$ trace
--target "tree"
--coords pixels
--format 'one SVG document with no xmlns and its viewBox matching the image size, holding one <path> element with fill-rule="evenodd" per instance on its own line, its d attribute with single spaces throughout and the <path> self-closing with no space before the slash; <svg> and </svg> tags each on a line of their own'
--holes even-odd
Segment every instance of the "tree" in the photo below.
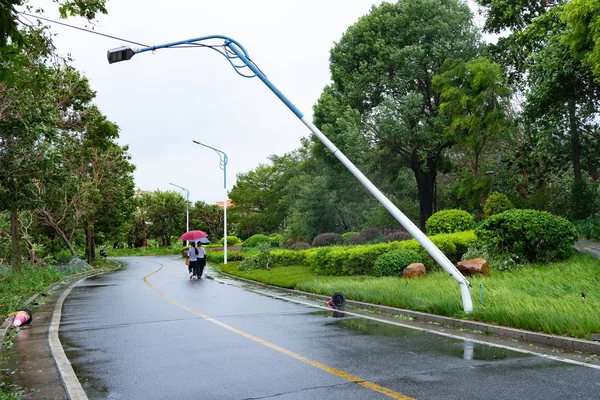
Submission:
<svg viewBox="0 0 600 400">
<path fill-rule="evenodd" d="M 146 196 L 145 215 L 145 219 L 148 225 L 148 235 L 159 240 L 163 248 L 171 245 L 171 237 L 175 236 L 179 237 L 185 230 L 185 200 L 180 193 L 172 191 L 167 191 L 163 192 L 158 190 Z"/>
<path fill-rule="evenodd" d="M 511 92 L 506 83 L 500 67 L 483 56 L 469 61 L 447 62 L 447 70 L 434 78 L 433 83 L 436 90 L 440 92 L 441 98 L 440 110 L 448 135 L 456 138 L 457 146 L 460 150 L 458 157 L 462 158 L 469 169 L 463 171 L 462 183 L 464 196 L 475 200 L 479 216 L 489 190 L 484 151 L 489 149 L 496 153 L 500 139 L 507 137 L 510 129 L 510 98 Z"/>
<path fill-rule="evenodd" d="M 344 103 L 361 114 L 361 133 L 374 146 L 385 165 L 392 173 L 402 167 L 410 167 L 416 178 L 420 203 L 420 224 L 422 229 L 433 208 L 435 183 L 439 159 L 443 151 L 455 142 L 455 138 L 446 136 L 439 115 L 440 94 L 433 87 L 432 80 L 434 75 L 442 71 L 446 59 L 469 59 L 476 54 L 479 37 L 472 23 L 472 15 L 467 5 L 457 0 L 402 0 L 394 4 L 385 3 L 372 8 L 371 12 L 349 28 L 340 41 L 331 51 L 331 72 L 335 88 Z"/>
<path fill-rule="evenodd" d="M 571 49 L 576 59 L 581 60 L 583 64 L 589 66 L 595 77 L 597 83 L 600 83 L 600 0 L 573 0 L 565 5 L 564 10 L 561 16 L 562 21 L 566 23 L 569 29 L 563 39 L 563 43 L 567 44 Z"/>
<path fill-rule="evenodd" d="M 18 23 L 23 21 L 19 21 L 18 12 L 15 7 L 22 6 L 27 4 L 27 0 L 0 0 L 0 47 L 6 46 L 9 42 L 19 46 L 23 44 L 24 40 L 22 33 L 19 29 Z M 69 0 L 65 1 L 55 1 L 59 6 L 59 11 L 62 19 L 70 16 L 80 16 L 84 17 L 89 21 L 95 18 L 97 12 L 106 14 L 105 0 Z"/>
<path fill-rule="evenodd" d="M 209 204 L 199 201 L 193 207 L 190 211 L 190 230 L 198 229 L 206 232 L 213 241 L 216 241 L 223 236 L 224 218 L 224 210 L 217 205 L 213 204 Z M 228 228 L 228 232 L 230 232 L 229 227 Z"/>
<path fill-rule="evenodd" d="M 0 84 L 0 103 L 2 111 L 0 115 L 0 210 L 11 211 L 12 264 L 15 269 L 20 270 L 21 254 L 18 226 L 18 212 L 35 208 L 35 185 L 42 183 L 57 166 L 57 154 L 52 146 L 57 134 L 58 113 L 56 107 L 56 98 L 52 90 L 53 73 L 57 67 L 45 65 L 46 59 L 51 56 L 51 43 L 42 31 L 32 31 L 27 34 L 28 41 L 24 48 L 18 48 L 14 45 L 0 48 L 0 62 L 3 67 L 1 71 L 3 80 Z"/>
</svg>

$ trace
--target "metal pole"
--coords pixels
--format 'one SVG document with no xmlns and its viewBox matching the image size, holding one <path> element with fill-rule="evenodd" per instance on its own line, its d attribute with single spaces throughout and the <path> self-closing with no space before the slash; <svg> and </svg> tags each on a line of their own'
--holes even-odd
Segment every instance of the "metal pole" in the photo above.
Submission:
<svg viewBox="0 0 600 400">
<path fill-rule="evenodd" d="M 458 282 L 461 291 L 464 313 L 469 314 L 473 309 L 472 301 L 469 289 L 470 283 L 460 272 L 456 267 L 422 231 L 417 227 L 388 199 L 376 188 L 356 166 L 318 129 L 312 124 L 296 106 L 275 87 L 249 58 L 248 54 L 241 44 L 231 38 L 221 35 L 213 35 L 141 48 L 133 50 L 125 47 L 109 50 L 107 56 L 109 63 L 129 60 L 134 54 L 199 42 L 212 39 L 225 39 L 224 45 L 237 56 L 233 57 L 226 51 L 222 51 L 214 47 L 210 47 L 226 57 L 236 72 L 241 76 L 250 78 L 254 76 L 243 75 L 240 71 L 241 66 L 233 62 L 234 59 L 239 59 L 264 83 L 269 87 L 272 91 L 347 168 L 376 199 L 381 203 L 442 267 L 447 272 Z"/>
<path fill-rule="evenodd" d="M 469 282 L 460 272 L 457 268 L 429 238 L 388 199 L 384 196 L 352 162 L 317 128 L 304 116 L 302 112 L 285 97 L 266 77 L 246 56 L 245 51 L 239 48 L 236 42 L 230 41 L 226 41 L 226 46 L 234 52 L 253 72 L 262 81 L 270 88 L 273 92 L 310 130 L 343 164 L 361 183 L 401 224 L 425 249 L 440 265 L 444 270 L 450 274 L 458 283 L 460 288 L 464 312 L 468 314 L 472 312 L 473 308 L 471 296 L 469 288 L 471 286 Z"/>
<path fill-rule="evenodd" d="M 179 188 L 185 191 L 186 193 L 186 232 L 189 232 L 189 210 L 188 206 L 189 200 L 189 194 L 190 194 L 189 190 L 173 183 L 168 183 L 171 185 Z"/>
<path fill-rule="evenodd" d="M 208 148 L 213 150 L 219 155 L 220 159 L 220 167 L 224 172 L 224 179 L 225 199 L 223 208 L 224 210 L 224 264 L 227 264 L 227 204 L 228 196 L 226 186 L 226 169 L 228 161 L 228 157 L 226 153 L 213 147 L 207 145 L 194 140 L 192 141 L 197 144 Z"/>
</svg>

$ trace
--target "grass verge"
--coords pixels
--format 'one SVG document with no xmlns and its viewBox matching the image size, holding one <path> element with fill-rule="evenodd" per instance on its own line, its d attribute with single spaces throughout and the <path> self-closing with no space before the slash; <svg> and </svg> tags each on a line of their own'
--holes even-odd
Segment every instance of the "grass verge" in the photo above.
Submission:
<svg viewBox="0 0 600 400">
<path fill-rule="evenodd" d="M 407 280 L 391 277 L 380 278 L 369 276 L 340 277 L 318 276 L 303 266 L 273 268 L 269 270 L 237 271 L 237 263 L 232 262 L 220 266 L 223 272 L 277 286 L 330 296 L 336 292 L 343 292 L 348 299 L 364 302 L 483 322 L 533 331 L 589 339 L 591 334 L 600 332 L 600 260 L 584 253 L 578 253 L 567 260 L 550 264 L 533 264 L 509 271 L 494 272 L 489 276 L 479 276 L 470 278 L 474 311 L 468 315 L 463 314 L 459 286 L 444 272 L 430 273 L 426 279 Z M 580 299 L 585 292 L 585 303 Z"/>
<path fill-rule="evenodd" d="M 35 294 L 43 292 L 50 284 L 60 281 L 66 276 L 85 271 L 91 270 L 89 266 L 84 267 L 80 266 L 61 266 L 35 267 L 25 264 L 22 268 L 22 272 L 19 273 L 11 269 L 0 271 L 0 323 L 5 320 L 9 313 L 20 307 L 24 307 L 27 300 Z M 10 380 L 10 371 L 6 370 L 3 367 L 0 371 L 0 400 L 6 400 L 21 399 L 24 392 L 20 388 L 13 386 Z M 93 269 L 99 269 L 103 268 L 114 269 L 121 265 L 113 261 L 101 260 L 97 260 L 97 266 Z M 12 344 L 9 331 L 9 335 L 5 342 L 0 344 L 1 346 L 9 348 Z M 0 365 L 5 366 L 5 353 L 0 349 Z"/>
</svg>

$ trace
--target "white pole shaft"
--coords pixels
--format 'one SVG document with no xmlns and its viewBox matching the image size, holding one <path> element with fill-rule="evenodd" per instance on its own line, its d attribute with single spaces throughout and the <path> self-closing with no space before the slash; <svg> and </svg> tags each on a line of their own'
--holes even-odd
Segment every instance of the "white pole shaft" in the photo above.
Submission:
<svg viewBox="0 0 600 400">
<path fill-rule="evenodd" d="M 470 285 L 468 281 L 458 270 L 454 265 L 413 222 L 409 219 L 388 199 L 380 192 L 377 188 L 325 135 L 304 116 L 301 120 L 311 131 L 369 191 L 394 217 L 424 248 L 444 270 L 450 274 L 460 285 L 464 312 L 468 314 L 472 312 L 473 308 L 472 301 L 469 289 Z"/>
<path fill-rule="evenodd" d="M 226 195 L 224 205 L 224 264 L 227 264 L 227 192 Z"/>
</svg>

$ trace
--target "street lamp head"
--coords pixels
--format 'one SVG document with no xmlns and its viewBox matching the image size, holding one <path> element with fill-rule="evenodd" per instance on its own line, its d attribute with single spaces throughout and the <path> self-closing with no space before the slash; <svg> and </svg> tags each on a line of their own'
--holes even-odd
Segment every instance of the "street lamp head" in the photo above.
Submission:
<svg viewBox="0 0 600 400">
<path fill-rule="evenodd" d="M 127 46 L 117 48 L 108 50 L 107 53 L 107 57 L 109 64 L 117 62 L 126 61 L 131 59 L 135 53 L 134 50 Z"/>
</svg>

